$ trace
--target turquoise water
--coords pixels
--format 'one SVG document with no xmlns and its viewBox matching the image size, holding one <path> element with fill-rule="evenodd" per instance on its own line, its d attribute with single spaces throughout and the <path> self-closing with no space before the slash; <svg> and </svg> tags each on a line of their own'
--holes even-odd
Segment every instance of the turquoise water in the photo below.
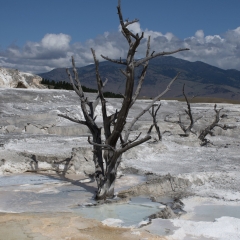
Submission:
<svg viewBox="0 0 240 240">
<path fill-rule="evenodd" d="M 84 184 L 74 183 L 64 180 L 50 176 L 47 176 L 39 174 L 17 174 L 19 175 L 5 176 L 0 176 L 0 212 L 60 212 L 71 212 L 71 206 L 81 203 L 86 202 L 92 201 L 93 193 L 84 188 Z"/>
<path fill-rule="evenodd" d="M 114 203 L 88 207 L 81 207 L 86 203 L 95 203 L 93 199 L 95 187 L 90 191 L 85 185 L 78 182 L 69 182 L 63 179 L 40 174 L 16 174 L 18 175 L 4 176 L 0 176 L 0 212 L 74 212 L 88 218 L 93 218 L 101 221 L 109 218 L 122 219 L 124 226 L 131 226 L 133 225 L 138 226 L 139 222 L 147 219 L 149 215 L 160 211 L 159 205 L 165 207 L 158 203 L 152 202 L 148 197 L 133 197 L 129 203 L 119 204 Z"/>
<path fill-rule="evenodd" d="M 93 218 L 102 221 L 109 218 L 120 219 L 123 221 L 122 226 L 138 226 L 142 220 L 148 220 L 148 216 L 159 211 L 160 211 L 160 207 L 165 207 L 159 203 L 153 202 L 147 197 L 133 197 L 129 203 L 117 204 L 105 204 L 97 206 L 86 207 L 82 207 L 74 210 L 79 213 L 83 216 L 87 218 Z"/>
</svg>

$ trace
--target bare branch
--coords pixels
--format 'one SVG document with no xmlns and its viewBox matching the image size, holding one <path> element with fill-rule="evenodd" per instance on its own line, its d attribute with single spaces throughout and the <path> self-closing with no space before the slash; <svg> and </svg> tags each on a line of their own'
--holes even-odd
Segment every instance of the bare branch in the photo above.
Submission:
<svg viewBox="0 0 240 240">
<path fill-rule="evenodd" d="M 108 61 L 119 64 L 126 65 L 127 65 L 127 62 L 124 61 L 124 63 L 121 59 L 119 60 L 112 59 L 106 56 L 101 55 L 101 57 Z"/>
<path fill-rule="evenodd" d="M 161 101 L 158 105 L 158 106 L 154 114 L 155 118 L 157 114 L 157 113 L 161 106 Z M 153 114 L 154 110 L 154 108 L 152 112 Z M 155 105 L 151 106 L 154 107 L 154 106 Z"/>
<path fill-rule="evenodd" d="M 129 22 L 128 21 L 124 23 L 125 28 L 126 27 L 131 24 L 138 22 L 140 21 L 138 19 L 134 19 L 136 20 L 133 20 Z"/>
<path fill-rule="evenodd" d="M 127 31 L 128 35 L 129 35 L 135 39 L 136 40 L 140 40 L 144 37 L 144 33 L 142 31 L 140 38 L 138 32 L 137 34 L 133 34 L 131 31 L 126 28 L 125 27 L 125 32 L 124 30 L 125 34 Z"/>
<path fill-rule="evenodd" d="M 187 97 L 184 90 L 185 90 L 185 84 L 183 84 L 183 88 L 182 91 L 188 107 L 188 111 L 187 109 L 186 112 L 190 119 L 190 124 L 187 128 L 183 126 L 182 122 L 181 121 L 181 116 L 179 116 L 179 124 L 182 129 L 184 132 L 186 136 L 190 136 L 189 135 L 192 129 L 195 122 L 194 122 L 191 110 L 191 107 Z"/>
<path fill-rule="evenodd" d="M 65 114 L 58 114 L 58 116 L 62 117 L 71 121 L 77 123 L 85 125 L 87 125 L 86 122 L 87 121 L 78 120 L 80 119 L 73 118 Z"/>
<path fill-rule="evenodd" d="M 188 127 L 184 126 L 183 122 L 182 124 L 181 113 L 179 116 L 179 121 L 177 122 L 183 131 L 184 132 L 184 136 L 188 137 L 189 136 L 191 132 L 195 134 L 192 130 L 192 129 L 194 125 L 201 117 L 199 117 L 194 121 L 192 114 L 190 102 L 189 102 L 187 97 L 185 93 L 185 84 L 183 84 L 182 92 L 184 97 L 187 104 L 188 109 L 186 110 L 185 111 L 187 115 L 188 115 L 190 119 L 190 123 Z"/>
<path fill-rule="evenodd" d="M 77 69 L 76 69 L 74 57 L 72 56 L 71 60 L 72 58 L 72 64 L 74 76 L 75 81 L 78 87 L 79 84 L 81 86 L 78 75 Z"/>
<path fill-rule="evenodd" d="M 149 129 L 147 133 L 147 135 L 150 135 L 153 127 L 155 125 L 153 124 L 152 124 Z"/>
<path fill-rule="evenodd" d="M 94 146 L 101 147 L 101 148 L 111 150 L 115 152 L 117 150 L 111 146 L 107 144 L 101 144 L 95 143 L 90 140 L 90 135 L 88 138 L 89 145 L 90 144 Z"/>
<path fill-rule="evenodd" d="M 131 106 L 134 104 L 140 93 L 144 79 L 145 79 L 146 73 L 148 67 L 149 61 L 146 61 L 144 64 L 143 69 L 141 73 L 140 79 L 139 80 L 138 85 L 135 92 L 134 97 L 133 95 Z M 147 46 L 146 57 L 150 56 L 149 55 L 150 47 L 150 35 L 148 38 Z"/>
<path fill-rule="evenodd" d="M 127 40 L 130 46 L 132 42 L 131 40 L 130 33 L 130 32 L 125 26 L 121 10 L 121 0 L 118 0 L 118 5 L 117 7 L 119 18 L 120 23 L 122 28 L 122 32 L 124 36 Z"/>
<path fill-rule="evenodd" d="M 72 55 L 72 63 L 74 75 L 75 82 L 76 82 L 78 89 L 81 95 L 81 97 L 84 97 L 84 95 L 80 81 L 78 75 L 77 69 L 76 69 L 74 57 Z"/>
<path fill-rule="evenodd" d="M 123 148 L 119 150 L 118 150 L 120 154 L 121 154 L 130 149 L 147 141 L 152 138 L 150 137 L 152 136 L 146 135 L 145 137 L 141 139 L 130 144 L 129 144 Z"/>
<path fill-rule="evenodd" d="M 153 126 L 155 126 L 155 128 L 157 132 L 159 141 L 163 140 L 162 139 L 162 137 L 159 126 L 157 125 L 157 121 L 156 119 L 157 113 L 161 106 L 161 103 L 157 105 L 157 108 L 154 112 L 154 109 L 155 105 L 152 105 L 152 113 L 150 110 L 149 112 L 153 119 L 153 123 L 150 128 L 148 132 L 148 134 L 150 134 Z"/>
<path fill-rule="evenodd" d="M 173 121 L 169 120 L 169 115 L 166 115 L 164 121 L 166 122 L 175 123 L 179 123 L 179 121 Z M 179 116 L 180 118 L 180 115 Z"/>
<path fill-rule="evenodd" d="M 121 73 L 126 77 L 128 77 L 128 76 L 127 72 L 122 70 L 123 69 L 120 69 Z"/>
<path fill-rule="evenodd" d="M 118 114 L 119 113 L 117 109 L 116 108 L 116 112 L 107 118 L 109 118 L 109 121 L 111 124 L 114 123 L 117 118 Z"/>
<path fill-rule="evenodd" d="M 127 130 L 125 134 L 124 141 L 125 142 L 127 142 L 131 130 L 134 125 L 142 115 L 148 111 L 157 100 L 162 97 L 165 93 L 169 91 L 171 86 L 173 83 L 178 77 L 180 73 L 178 73 L 175 77 L 175 79 L 174 77 L 166 88 L 165 90 L 152 100 L 152 102 L 135 117 L 130 124 L 130 125 Z"/>
<path fill-rule="evenodd" d="M 88 122 L 92 125 L 96 125 L 95 124 L 91 116 L 93 116 L 92 110 L 90 113 L 89 115 L 86 105 L 86 104 L 89 105 L 90 109 L 91 111 L 92 109 L 91 108 L 92 107 L 84 96 L 84 91 L 83 93 L 82 87 L 80 81 L 78 77 L 77 71 L 75 65 L 74 57 L 72 56 L 73 71 L 74 73 L 75 78 L 75 82 L 74 82 L 70 73 L 69 69 L 66 69 L 67 72 L 71 83 L 75 91 L 78 95 L 80 97 L 81 105 L 82 110 L 85 118 L 87 122 Z"/>
<path fill-rule="evenodd" d="M 99 93 L 99 92 L 98 90 L 97 96 L 94 102 L 93 103 L 93 111 L 94 113 L 97 106 L 99 103 L 100 98 Z M 104 88 L 108 81 L 107 77 L 106 79 L 102 86 L 102 90 Z"/>
<path fill-rule="evenodd" d="M 194 122 L 195 122 L 195 123 L 203 117 L 204 116 L 199 116 L 201 117 L 196 118 Z"/>
<path fill-rule="evenodd" d="M 194 123 L 192 115 L 191 108 L 190 104 L 184 90 L 185 90 L 185 84 L 184 82 L 182 91 L 185 99 L 188 107 L 188 111 L 186 111 L 186 112 L 190 118 L 191 124 L 192 125 L 193 125 L 193 121 Z"/>
<path fill-rule="evenodd" d="M 131 44 L 131 38 L 128 37 L 122 29 L 121 32 L 126 39 L 127 39 L 130 46 L 131 46 L 132 42 Z"/>
<path fill-rule="evenodd" d="M 135 142 L 140 136 L 142 133 L 141 131 L 139 134 L 135 139 L 131 140 L 130 140 L 126 143 L 123 142 L 122 145 L 122 147 L 124 147 L 131 143 Z"/>
<path fill-rule="evenodd" d="M 72 84 L 74 90 L 78 95 L 81 99 L 82 98 L 84 97 L 83 91 L 82 93 L 76 86 L 72 78 L 72 76 L 68 68 L 67 67 L 66 71 L 70 80 L 70 81 Z"/>
<path fill-rule="evenodd" d="M 230 129 L 234 129 L 238 127 L 236 126 L 231 126 L 224 124 L 225 125 L 219 124 L 218 124 L 215 126 L 222 128 L 224 130 Z"/>
<path fill-rule="evenodd" d="M 139 36 L 138 34 L 135 34 L 130 31 L 127 27 L 127 26 L 136 22 L 138 22 L 138 20 L 136 19 L 132 21 L 128 22 L 129 21 L 125 22 L 124 22 L 121 10 L 121 1 L 119 0 L 118 3 L 117 9 L 118 11 L 119 19 L 122 29 L 122 33 L 127 40 L 130 46 L 131 46 L 132 42 L 132 41 L 131 37 L 135 39 L 137 42 L 137 40 L 141 40 L 142 39 L 144 34 L 142 33 L 140 37 Z"/>
<path fill-rule="evenodd" d="M 122 147 L 124 143 L 124 141 L 121 133 L 120 136 L 120 140 Z"/>
<path fill-rule="evenodd" d="M 181 117 L 181 114 L 179 114 L 179 121 L 177 122 L 185 134 L 186 134 L 187 128 L 183 125 Z"/>
<path fill-rule="evenodd" d="M 135 67 L 137 67 L 147 61 L 153 58 L 160 56 L 169 55 L 179 52 L 189 50 L 191 49 L 185 48 L 181 48 L 173 51 L 167 52 L 162 52 L 156 53 L 144 58 L 139 60 L 135 62 Z"/>
<path fill-rule="evenodd" d="M 103 85 L 102 81 L 100 77 L 99 70 L 99 63 L 97 59 L 96 58 L 95 52 L 91 47 L 91 49 L 93 56 L 95 64 L 96 80 L 97 78 L 98 87 L 99 97 L 101 101 L 102 108 L 103 122 L 104 126 L 104 130 L 106 138 L 111 134 L 110 129 L 110 124 L 107 116 L 106 101 L 103 94 Z"/>
</svg>

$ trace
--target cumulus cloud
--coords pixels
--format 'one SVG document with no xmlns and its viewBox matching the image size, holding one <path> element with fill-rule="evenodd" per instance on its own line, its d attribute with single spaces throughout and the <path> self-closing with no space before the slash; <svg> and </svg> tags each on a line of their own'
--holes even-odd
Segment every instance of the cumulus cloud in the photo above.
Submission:
<svg viewBox="0 0 240 240">
<path fill-rule="evenodd" d="M 12 45 L 0 52 L 0 65 L 5 67 L 16 68 L 24 71 L 37 73 L 49 71 L 54 68 L 70 66 L 70 58 L 74 54 L 77 66 L 84 66 L 93 62 L 92 56 L 90 48 L 95 49 L 97 57 L 101 61 L 100 55 L 102 54 L 111 58 L 125 58 L 127 53 L 127 43 L 122 35 L 119 26 L 119 31 L 113 32 L 106 32 L 93 39 L 90 39 L 83 43 L 79 42 L 71 43 L 71 36 L 62 33 L 58 34 L 47 34 L 38 42 L 33 42 L 29 41 L 22 47 Z M 185 39 L 180 39 L 172 33 L 163 33 L 146 29 L 142 29 L 139 22 L 128 26 L 132 32 L 137 33 L 144 32 L 144 38 L 137 52 L 137 57 L 140 58 L 145 55 L 147 39 L 151 35 L 151 50 L 156 51 L 169 51 L 181 48 L 190 48 L 191 50 L 186 52 L 182 52 L 174 55 L 174 56 L 191 61 L 202 61 L 215 66 L 225 69 L 236 69 L 240 70 L 240 27 L 232 30 L 228 30 L 224 35 L 205 35 L 202 29 L 197 30 L 195 34 Z"/>
<path fill-rule="evenodd" d="M 51 70 L 57 66 L 58 68 L 62 64 L 66 64 L 66 59 L 70 58 L 68 53 L 71 48 L 70 46 L 71 36 L 61 33 L 59 34 L 46 34 L 40 42 L 33 42 L 29 41 L 21 48 L 15 45 L 11 45 L 4 51 L 0 52 L 0 62 L 1 66 L 13 68 L 17 68 L 24 71 L 32 72 L 36 72 L 47 71 Z"/>
<path fill-rule="evenodd" d="M 67 50 L 69 48 L 69 44 L 71 39 L 71 37 L 65 34 L 59 33 L 61 34 L 46 34 L 42 40 L 41 43 L 42 47 L 46 49 L 54 50 L 58 50 L 62 49 L 63 50 Z"/>
<path fill-rule="evenodd" d="M 198 30 L 197 32 L 196 30 L 195 37 L 199 39 L 203 39 L 204 38 L 204 34 L 203 30 Z"/>
</svg>

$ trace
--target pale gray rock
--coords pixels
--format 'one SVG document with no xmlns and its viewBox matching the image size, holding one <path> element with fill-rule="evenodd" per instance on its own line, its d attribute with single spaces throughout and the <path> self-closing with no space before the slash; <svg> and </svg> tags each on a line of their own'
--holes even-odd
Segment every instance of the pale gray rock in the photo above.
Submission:
<svg viewBox="0 0 240 240">
<path fill-rule="evenodd" d="M 16 128 L 14 125 L 8 125 L 5 129 L 7 133 L 9 133 L 13 132 Z"/>
<path fill-rule="evenodd" d="M 47 88 L 43 85 L 41 83 L 42 78 L 39 76 L 33 74 L 21 72 L 19 70 L 15 69 L 11 69 L 0 67 L 0 88 L 34 88 L 44 89 Z"/>
<path fill-rule="evenodd" d="M 45 133 L 45 130 L 43 129 L 41 129 L 31 124 L 27 124 L 25 128 L 25 132 L 27 133 L 34 134 L 41 134 Z"/>
<path fill-rule="evenodd" d="M 0 88 L 0 143 L 5 147 L 0 147 L 0 156 L 4 155 L 4 151 L 11 151 L 20 154 L 26 152 L 37 156 L 41 170 L 45 167 L 42 163 L 46 163 L 46 169 L 58 169 L 57 165 L 62 166 L 59 168 L 64 168 L 66 164 L 58 164 L 58 162 L 71 158 L 73 148 L 81 148 L 82 153 L 80 163 L 77 157 L 73 157 L 71 171 L 75 171 L 79 173 L 84 169 L 86 165 L 92 164 L 92 147 L 88 143 L 87 138 L 90 134 L 86 126 L 74 123 L 58 116 L 58 112 L 81 118 L 82 115 L 79 98 L 74 91 L 42 89 L 22 89 Z M 178 124 L 166 122 L 164 120 L 167 114 L 172 119 L 178 120 L 179 114 L 185 115 L 186 102 L 168 101 L 163 100 L 158 116 L 158 124 L 163 134 L 163 141 L 151 144 L 147 143 L 127 151 L 123 156 L 123 168 L 131 168 L 140 173 L 153 173 L 159 175 L 164 175 L 169 172 L 172 176 L 187 173 L 196 173 L 206 171 L 221 171 L 230 170 L 234 167 L 236 171 L 240 170 L 239 162 L 240 130 L 240 111 L 239 105 L 225 104 L 218 104 L 218 108 L 223 108 L 220 114 L 225 116 L 221 120 L 222 124 L 236 125 L 238 127 L 232 130 L 223 131 L 217 128 L 213 131 L 215 136 L 206 136 L 214 144 L 204 148 L 200 146 L 197 137 L 193 134 L 186 138 L 179 136 L 183 133 Z M 201 129 L 209 124 L 214 118 L 215 113 L 213 108 L 214 104 L 198 103 L 200 104 L 192 104 L 193 117 L 204 116 L 195 125 L 194 131 L 198 133 Z M 153 121 L 147 112 L 139 121 L 131 133 L 130 139 L 135 139 L 139 132 L 142 132 L 142 137 L 147 132 Z M 134 105 L 130 112 L 127 120 L 127 124 L 151 101 L 145 100 L 138 100 Z M 107 103 L 108 113 L 114 113 L 116 108 L 120 109 L 122 99 L 110 99 Z M 11 171 L 22 169 L 31 169 L 28 160 L 27 168 L 19 168 L 19 163 L 22 159 L 8 154 L 8 157 L 4 158 L 7 161 L 18 162 L 18 164 L 12 164 Z M 101 125 L 101 110 L 99 106 L 97 108 L 97 120 L 100 127 Z M 94 99 L 97 94 L 86 94 L 89 100 Z M 203 182 L 200 177 L 193 180 L 197 185 Z M 151 143 L 157 136 L 154 129 L 153 129 Z M 188 124 L 189 120 L 183 116 L 184 123 Z M 89 162 L 85 161 L 84 157 L 88 158 Z"/>
<path fill-rule="evenodd" d="M 20 173 L 33 170 L 31 168 L 30 162 L 33 160 L 31 158 L 24 156 L 21 154 L 19 152 L 6 150 L 4 151 L 0 149 L 1 156 L 0 165 L 0 174 L 19 173 Z"/>
<path fill-rule="evenodd" d="M 173 177 L 170 175 L 164 175 L 166 176 L 159 177 L 155 179 L 150 180 L 145 183 L 129 188 L 128 190 L 122 191 L 118 194 L 121 197 L 142 196 L 140 195 L 147 196 L 153 196 L 157 197 L 158 196 L 169 195 L 179 192 L 177 193 L 182 192 L 184 193 L 191 187 L 192 183 L 187 179 L 185 179 L 177 177 Z"/>
<path fill-rule="evenodd" d="M 165 206 L 167 207 L 165 208 L 161 211 L 157 213 L 153 214 L 148 217 L 151 219 L 159 218 L 166 219 L 172 219 L 177 217 L 177 216 L 169 206 Z"/>
<path fill-rule="evenodd" d="M 92 160 L 92 149 L 90 148 L 78 147 L 80 148 L 73 148 L 72 151 L 71 162 L 73 166 L 76 173 L 81 173 L 92 174 L 95 172 L 95 168 L 94 164 Z"/>
<path fill-rule="evenodd" d="M 5 132 L 8 133 L 20 133 L 24 130 L 13 125 L 9 125 L 5 127 Z"/>
<path fill-rule="evenodd" d="M 90 134 L 90 133 L 89 129 L 85 126 L 55 126 L 47 129 L 49 134 L 53 134 L 63 136 L 77 136 L 86 134 Z"/>
</svg>

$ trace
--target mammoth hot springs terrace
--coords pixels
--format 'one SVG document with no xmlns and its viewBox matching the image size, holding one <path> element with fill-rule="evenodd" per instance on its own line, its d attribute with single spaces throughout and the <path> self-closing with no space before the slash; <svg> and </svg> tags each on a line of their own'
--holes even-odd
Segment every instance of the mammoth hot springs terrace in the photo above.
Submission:
<svg viewBox="0 0 240 240">
<path fill-rule="evenodd" d="M 180 125 L 188 126 L 190 122 L 186 101 L 170 100 L 160 100 L 155 103 L 161 105 L 156 118 L 161 134 L 161 141 L 154 126 L 151 132 L 151 139 L 123 153 L 121 162 L 118 168 L 114 197 L 105 201 L 94 199 L 97 187 L 94 177 L 95 167 L 92 160 L 93 147 L 89 142 L 92 136 L 87 126 L 76 123 L 58 115 L 66 113 L 73 118 L 83 119 L 79 97 L 74 91 L 49 89 L 41 84 L 41 77 L 17 71 L 1 68 L 0 79 L 0 196 L 0 239 L 165 239 L 169 240 L 206 239 L 236 240 L 240 238 L 240 127 L 240 104 L 220 103 L 214 109 L 214 103 L 191 103 L 191 113 L 195 122 L 190 134 L 186 137 Z M 131 140 L 134 141 L 141 133 L 146 135 L 153 122 L 152 115 L 147 111 L 136 123 L 131 130 Z M 152 100 L 148 99 L 138 99 L 132 107 L 126 121 L 126 129 L 132 121 Z M 205 143 L 199 139 L 200 132 L 215 121 L 218 110 L 219 112 L 219 124 L 233 127 L 226 129 L 216 126 L 205 138 Z M 121 106 L 123 98 L 106 98 L 107 115 L 113 115 Z M 101 104 L 97 104 L 95 112 L 97 125 L 103 126 Z M 96 99 L 97 93 L 85 93 L 89 101 Z"/>
</svg>

